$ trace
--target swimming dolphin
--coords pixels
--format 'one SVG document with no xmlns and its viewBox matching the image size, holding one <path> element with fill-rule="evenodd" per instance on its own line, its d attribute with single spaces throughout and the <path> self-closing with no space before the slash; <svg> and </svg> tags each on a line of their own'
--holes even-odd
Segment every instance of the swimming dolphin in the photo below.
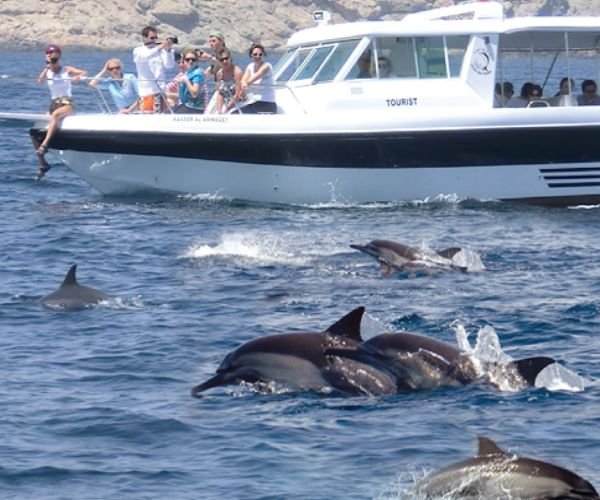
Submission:
<svg viewBox="0 0 600 500">
<path fill-rule="evenodd" d="M 457 247 L 453 247 L 431 253 L 425 252 L 424 250 L 388 240 L 374 240 L 366 245 L 351 244 L 350 247 L 372 256 L 380 263 L 380 271 L 385 277 L 396 271 L 403 271 L 453 269 L 455 270 L 466 271 L 466 267 L 456 265 L 452 262 L 452 258 L 463 249 Z"/>
<path fill-rule="evenodd" d="M 326 349 L 335 347 L 345 349 L 356 347 L 361 340 L 360 323 L 365 307 L 358 307 L 323 332 L 289 333 L 261 337 L 245 343 L 227 355 L 218 368 L 215 376 L 193 388 L 191 392 L 194 397 L 213 387 L 244 382 L 278 383 L 294 389 L 327 392 L 334 390 L 347 395 L 371 395 L 390 394 L 395 392 L 395 382 L 388 374 L 368 365 L 363 364 L 355 360 L 325 355 Z"/>
<path fill-rule="evenodd" d="M 452 465 L 425 478 L 414 486 L 415 496 L 429 498 L 511 498 L 555 500 L 600 499 L 596 490 L 590 483 L 574 473 L 555 465 L 538 460 L 509 454 L 502 450 L 491 440 L 480 436 L 478 454 L 474 457 Z"/>
<path fill-rule="evenodd" d="M 43 305 L 54 308 L 67 309 L 79 309 L 91 305 L 96 304 L 101 301 L 110 299 L 110 296 L 100 291 L 93 288 L 81 285 L 77 282 L 76 275 L 76 269 L 77 265 L 73 265 L 68 272 L 59 288 L 55 291 L 43 297 L 40 301 Z"/>
<path fill-rule="evenodd" d="M 397 392 L 432 389 L 444 386 L 461 386 L 477 381 L 494 382 L 485 378 L 477 368 L 473 360 L 468 354 L 449 344 L 427 337 L 410 333 L 382 333 L 352 348 L 329 348 L 326 354 L 349 358 L 374 367 L 387 373 L 396 380 Z M 549 364 L 555 363 L 554 359 L 547 357 L 533 357 L 509 362 L 503 367 L 509 372 L 518 374 L 525 384 L 533 387 L 537 375 Z"/>
</svg>

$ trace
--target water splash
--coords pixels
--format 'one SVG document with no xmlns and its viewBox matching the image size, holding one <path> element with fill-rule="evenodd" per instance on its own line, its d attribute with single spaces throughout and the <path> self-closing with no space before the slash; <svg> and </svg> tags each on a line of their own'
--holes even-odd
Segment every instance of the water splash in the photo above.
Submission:
<svg viewBox="0 0 600 500">
<path fill-rule="evenodd" d="M 494 328 L 488 325 L 482 327 L 477 333 L 476 341 L 472 346 L 468 339 L 469 334 L 459 321 L 455 321 L 450 327 L 454 329 L 459 349 L 464 352 L 471 358 L 479 376 L 486 379 L 501 391 L 514 392 L 522 390 L 527 386 L 512 363 L 513 359 L 503 351 L 499 338 Z M 579 392 L 584 389 L 584 381 L 579 375 L 557 363 L 548 366 L 539 373 L 535 381 L 535 388 L 544 388 L 552 392 L 556 391 Z"/>
</svg>

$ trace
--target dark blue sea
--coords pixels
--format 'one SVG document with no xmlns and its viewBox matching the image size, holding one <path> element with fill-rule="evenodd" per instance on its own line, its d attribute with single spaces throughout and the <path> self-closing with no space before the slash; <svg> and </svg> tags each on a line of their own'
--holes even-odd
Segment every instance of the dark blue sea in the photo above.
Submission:
<svg viewBox="0 0 600 500">
<path fill-rule="evenodd" d="M 332 203 L 312 206 L 280 206 L 249 204 L 208 195 L 149 198 L 113 198 L 101 196 L 48 154 L 54 167 L 41 182 L 34 182 L 37 164 L 26 129 L 1 128 L 0 144 L 0 437 L 0 492 L 5 499 L 306 499 L 405 499 L 413 484 L 428 473 L 475 454 L 477 436 L 489 436 L 505 449 L 566 467 L 600 487 L 600 207 L 542 208 L 448 197 L 430 201 L 364 205 Z M 482 330 L 494 332 L 505 354 L 514 358 L 541 355 L 553 356 L 583 384 L 583 391 L 571 383 L 514 391 L 481 385 L 383 397 L 345 397 L 294 392 L 258 393 L 247 387 L 215 388 L 199 399 L 191 397 L 190 388 L 210 377 L 226 354 L 247 340 L 275 333 L 323 330 L 360 304 L 367 308 L 362 331 L 367 338 L 381 332 L 407 330 L 455 344 L 457 333 L 468 334 L 472 345 Z M 378 237 L 436 249 L 459 245 L 480 257 L 485 269 L 467 273 L 453 272 L 380 275 L 376 261 L 348 247 Z M 44 112 L 48 104 L 47 89 L 34 83 L 43 59 L 39 53 L 4 54 L 0 67 L 0 110 Z M 77 263 L 79 281 L 117 297 L 95 307 L 77 311 L 51 310 L 40 305 L 39 299 L 59 286 L 71 264 Z M 65 61 L 96 73 L 108 54 L 64 54 Z M 75 94 L 81 110 L 93 109 L 94 103 L 81 87 Z M 129 54 L 119 54 L 131 66 Z"/>
</svg>

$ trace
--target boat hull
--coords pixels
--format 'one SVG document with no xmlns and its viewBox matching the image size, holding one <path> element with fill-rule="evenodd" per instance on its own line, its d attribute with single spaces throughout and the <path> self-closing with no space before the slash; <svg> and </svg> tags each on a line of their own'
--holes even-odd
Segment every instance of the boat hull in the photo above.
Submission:
<svg viewBox="0 0 600 500">
<path fill-rule="evenodd" d="M 481 116 L 452 118 L 456 122 L 444 128 L 433 127 L 436 118 L 429 116 L 410 129 L 379 122 L 379 128 L 371 124 L 350 123 L 340 132 L 340 124 L 296 119 L 294 124 L 280 118 L 260 117 L 249 120 L 229 118 L 219 123 L 182 124 L 169 117 L 140 117 L 144 122 L 113 120 L 110 125 L 120 124 L 120 128 L 109 128 L 99 117 L 98 122 L 67 120 L 50 144 L 68 167 L 103 194 L 128 194 L 151 191 L 211 195 L 258 202 L 295 204 L 392 202 L 432 199 L 438 197 L 511 200 L 547 205 L 600 204 L 600 131 L 600 123 L 573 119 L 572 113 L 559 110 L 551 113 L 562 119 L 540 123 L 538 114 L 525 111 L 516 115 L 500 112 L 491 123 L 481 123 Z M 43 127 L 30 131 L 41 136 Z"/>
</svg>

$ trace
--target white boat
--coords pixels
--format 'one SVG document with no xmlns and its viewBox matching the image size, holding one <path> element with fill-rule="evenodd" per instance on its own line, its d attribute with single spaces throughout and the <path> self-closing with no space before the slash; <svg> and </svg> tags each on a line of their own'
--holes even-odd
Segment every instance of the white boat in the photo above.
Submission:
<svg viewBox="0 0 600 500">
<path fill-rule="evenodd" d="M 545 84 L 543 96 L 553 96 L 561 77 L 572 78 L 578 86 L 582 80 L 599 77 L 600 17 L 545 17 L 505 18 L 500 2 L 476 2 L 411 14 L 398 21 L 378 21 L 331 24 L 326 12 L 315 13 L 316 25 L 291 36 L 287 51 L 275 67 L 277 115 L 196 115 L 164 114 L 150 115 L 78 114 L 66 118 L 50 146 L 65 165 L 103 194 L 121 194 L 152 191 L 219 195 L 227 198 L 273 203 L 310 204 L 334 201 L 356 203 L 430 199 L 447 195 L 459 198 L 510 200 L 549 205 L 598 204 L 600 195 L 600 106 L 559 106 L 551 99 L 538 100 L 528 107 L 496 107 L 495 86 L 510 78 L 516 86 L 527 80 Z M 358 59 L 370 56 L 369 78 L 359 78 Z M 383 57 L 392 65 L 393 77 L 383 78 Z M 45 122 L 39 122 L 30 133 L 43 135 Z"/>
</svg>

